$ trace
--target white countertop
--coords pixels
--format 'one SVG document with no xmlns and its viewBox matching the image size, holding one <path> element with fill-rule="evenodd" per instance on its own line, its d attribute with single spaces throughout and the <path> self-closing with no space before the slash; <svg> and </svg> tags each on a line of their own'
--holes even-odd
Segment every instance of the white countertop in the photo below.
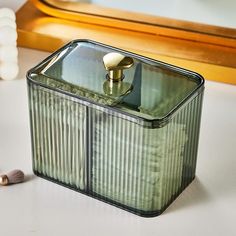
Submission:
<svg viewBox="0 0 236 236">
<path fill-rule="evenodd" d="M 17 80 L 11 81 L 0 81 L 0 173 L 16 168 L 24 170 L 27 176 L 27 181 L 21 184 L 4 187 L 0 187 L 0 236 L 35 235 L 40 236 L 89 235 L 108 236 L 125 235 L 143 236 L 166 235 L 197 236 L 202 235 L 227 236 L 236 235 L 235 221 L 236 217 L 236 86 L 217 83 L 207 81 L 203 109 L 197 169 L 197 177 L 194 181 L 171 205 L 162 215 L 154 218 L 142 218 L 71 190 L 34 176 L 31 167 L 31 151 L 26 81 L 25 76 L 26 71 L 46 57 L 48 53 L 27 49 L 19 48 L 19 58 L 20 72 Z"/>
</svg>

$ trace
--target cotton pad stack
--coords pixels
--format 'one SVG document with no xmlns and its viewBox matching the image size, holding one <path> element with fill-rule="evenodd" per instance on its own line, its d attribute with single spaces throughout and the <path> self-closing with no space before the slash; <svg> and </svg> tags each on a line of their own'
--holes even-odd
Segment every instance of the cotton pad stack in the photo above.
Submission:
<svg viewBox="0 0 236 236">
<path fill-rule="evenodd" d="M 17 34 L 16 31 L 16 25 L 15 18 L 16 20 L 15 14 L 11 9 L 7 8 L 0 8 L 0 78 L 6 80 L 10 80 L 14 79 L 17 75 L 19 70 L 17 60 L 18 53 L 16 45 Z"/>
<path fill-rule="evenodd" d="M 101 114 L 94 118 L 96 121 L 93 144 L 93 152 L 92 156 L 93 170 L 92 180 L 94 192 L 131 208 L 146 211 L 153 211 L 160 209 L 170 201 L 171 197 L 179 191 L 182 182 L 183 154 L 184 147 L 188 139 L 185 125 L 173 123 L 158 129 L 152 129 L 144 128 L 126 121 L 125 122 L 114 116 L 105 117 Z M 168 134 L 170 138 L 178 135 L 179 139 L 174 142 L 168 142 Z M 103 144 L 107 144 L 105 148 Z"/>
</svg>

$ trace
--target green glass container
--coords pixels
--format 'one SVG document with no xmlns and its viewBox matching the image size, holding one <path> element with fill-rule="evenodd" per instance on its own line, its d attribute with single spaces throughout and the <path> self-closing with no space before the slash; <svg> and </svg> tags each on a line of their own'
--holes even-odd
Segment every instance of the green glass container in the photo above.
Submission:
<svg viewBox="0 0 236 236">
<path fill-rule="evenodd" d="M 32 143 L 33 169 L 35 174 L 88 195 L 142 216 L 156 216 L 163 212 L 166 208 L 186 187 L 194 179 L 195 175 L 204 83 L 204 79 L 199 74 L 158 61 L 144 57 L 99 43 L 87 40 L 77 40 L 71 42 L 51 55 L 38 65 L 29 71 L 27 75 Z"/>
</svg>

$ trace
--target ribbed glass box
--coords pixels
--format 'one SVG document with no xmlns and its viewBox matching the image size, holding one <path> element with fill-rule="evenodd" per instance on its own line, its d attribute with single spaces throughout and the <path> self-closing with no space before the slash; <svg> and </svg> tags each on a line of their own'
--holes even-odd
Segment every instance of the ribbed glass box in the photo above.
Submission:
<svg viewBox="0 0 236 236">
<path fill-rule="evenodd" d="M 199 74 L 161 62 L 157 61 L 99 43 L 87 40 L 74 40 L 54 53 L 27 73 L 32 144 L 33 168 L 35 174 L 83 193 L 142 216 L 155 216 L 161 214 L 166 208 L 186 187 L 195 177 L 197 155 L 202 104 L 204 85 L 204 80 Z"/>
</svg>

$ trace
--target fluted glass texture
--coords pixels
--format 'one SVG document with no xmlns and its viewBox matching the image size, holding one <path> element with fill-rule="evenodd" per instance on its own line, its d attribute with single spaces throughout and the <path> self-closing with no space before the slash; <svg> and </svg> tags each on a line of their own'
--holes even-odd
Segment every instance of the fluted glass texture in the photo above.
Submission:
<svg viewBox="0 0 236 236">
<path fill-rule="evenodd" d="M 54 179 L 83 190 L 86 186 L 86 131 L 85 125 L 86 119 L 86 107 L 70 99 L 69 97 L 61 95 L 59 96 L 52 92 L 31 84 L 29 88 L 30 114 L 32 133 L 33 157 L 33 168 L 37 173 Z"/>
<path fill-rule="evenodd" d="M 195 175 L 196 162 L 201 109 L 202 93 L 195 97 L 192 101 L 182 108 L 168 124 L 162 127 L 153 129 L 137 124 L 127 116 L 107 110 L 95 105 L 87 106 L 79 100 L 63 94 L 29 83 L 29 96 L 30 114 L 32 134 L 33 166 L 35 173 L 96 197 L 128 209 L 142 215 L 159 213 L 192 181 Z"/>
<path fill-rule="evenodd" d="M 113 114 L 107 114 L 96 109 L 92 110 L 93 135 L 92 138 L 92 187 L 94 192 L 123 205 L 127 206 L 131 209 L 135 209 L 141 212 L 150 212 L 160 211 L 185 187 L 192 181 L 195 175 L 199 129 L 201 112 L 201 106 L 202 94 L 200 94 L 182 109 L 176 115 L 168 124 L 161 128 L 155 129 L 146 128 L 126 119 Z"/>
<path fill-rule="evenodd" d="M 204 79 L 196 73 L 169 65 L 104 45 L 84 40 L 72 42 L 56 52 L 28 72 L 27 76 L 32 144 L 33 168 L 35 174 L 57 183 L 142 216 L 153 216 L 161 214 L 168 206 L 191 182 L 195 176 L 202 104 L 204 87 Z M 125 71 L 123 80 L 118 83 L 127 83 L 129 87 L 129 92 L 115 95 L 106 92 L 107 72 L 104 68 L 102 61 L 103 56 L 112 51 L 119 52 L 134 58 L 133 67 Z"/>
</svg>

